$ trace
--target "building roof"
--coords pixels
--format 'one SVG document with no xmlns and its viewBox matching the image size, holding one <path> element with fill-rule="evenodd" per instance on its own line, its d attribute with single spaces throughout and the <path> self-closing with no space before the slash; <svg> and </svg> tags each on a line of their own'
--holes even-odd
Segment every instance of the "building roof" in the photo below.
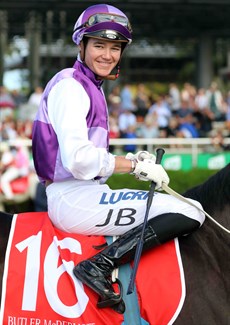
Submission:
<svg viewBox="0 0 230 325">
<path fill-rule="evenodd" d="M 124 11 L 130 18 L 133 28 L 134 36 L 134 40 L 139 40 L 144 38 L 149 39 L 191 38 L 200 36 L 207 33 L 211 36 L 225 38 L 230 37 L 230 26 L 229 22 L 230 12 L 230 0 L 128 0 L 113 0 L 108 2 Z M 0 2 L 0 14 L 7 14 L 7 24 L 8 34 L 10 38 L 16 35 L 25 35 L 25 26 L 29 20 L 29 17 L 34 14 L 40 17 L 43 38 L 46 38 L 47 22 L 47 15 L 53 16 L 53 24 L 50 28 L 54 38 L 59 38 L 61 27 L 60 21 L 62 20 L 62 30 L 71 40 L 71 35 L 74 24 L 77 18 L 86 7 L 98 3 L 102 1 L 74 0 L 9 0 Z"/>
</svg>

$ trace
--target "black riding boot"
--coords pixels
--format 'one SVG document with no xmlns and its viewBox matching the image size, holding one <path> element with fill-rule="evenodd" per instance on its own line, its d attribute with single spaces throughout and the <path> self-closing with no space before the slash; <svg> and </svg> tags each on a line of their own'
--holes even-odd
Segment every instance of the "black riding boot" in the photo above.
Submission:
<svg viewBox="0 0 230 325">
<path fill-rule="evenodd" d="M 115 292 L 112 285 L 111 274 L 114 269 L 133 260 L 135 255 L 137 243 L 141 234 L 143 223 L 122 235 L 115 241 L 99 253 L 88 259 L 81 262 L 75 266 L 73 271 L 75 276 L 99 295 L 100 299 L 97 304 L 99 308 L 111 306 L 115 310 L 120 313 L 124 313 L 125 309 L 121 294 Z M 147 250 L 155 247 L 175 238 L 189 233 L 201 226 L 199 222 L 195 220 L 178 213 L 168 213 L 160 215 L 149 220 L 146 227 L 144 237 L 143 252 Z"/>
</svg>

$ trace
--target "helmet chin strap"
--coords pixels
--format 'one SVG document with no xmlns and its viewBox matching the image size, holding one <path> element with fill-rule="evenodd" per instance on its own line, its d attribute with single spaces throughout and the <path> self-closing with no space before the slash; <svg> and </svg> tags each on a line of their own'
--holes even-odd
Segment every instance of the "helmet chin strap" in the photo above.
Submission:
<svg viewBox="0 0 230 325">
<path fill-rule="evenodd" d="M 120 71 L 120 67 L 119 62 L 116 67 L 111 71 L 114 72 L 107 76 L 102 78 L 102 79 L 111 80 L 115 80 L 119 77 Z"/>
</svg>

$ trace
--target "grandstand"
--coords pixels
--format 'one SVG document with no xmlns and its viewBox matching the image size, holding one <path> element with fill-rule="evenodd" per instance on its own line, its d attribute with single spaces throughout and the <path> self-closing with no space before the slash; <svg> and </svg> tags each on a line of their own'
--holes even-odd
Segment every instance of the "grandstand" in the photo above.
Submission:
<svg viewBox="0 0 230 325">
<path fill-rule="evenodd" d="M 187 1 L 177 0 L 146 0 L 140 1 L 130 0 L 126 1 L 114 0 L 109 3 L 117 6 L 129 16 L 132 22 L 135 46 L 128 56 L 125 64 L 126 72 L 126 79 L 135 81 L 145 74 L 146 79 L 176 77 L 186 62 L 194 61 L 198 68 L 195 76 L 197 85 L 206 87 L 210 84 L 214 73 L 219 73 L 215 69 L 213 59 L 215 44 L 218 40 L 218 48 L 220 48 L 220 40 L 224 41 L 229 39 L 230 35 L 229 19 L 230 15 L 230 2 L 226 0 L 191 0 Z M 15 37 L 27 37 L 29 44 L 29 53 L 20 64 L 20 68 L 29 66 L 30 74 L 30 85 L 32 89 L 46 81 L 46 76 L 53 72 L 53 66 L 62 67 L 69 64 L 76 55 L 71 42 L 71 34 L 76 18 L 86 7 L 93 4 L 100 3 L 100 1 L 56 0 L 37 1 L 33 0 L 11 0 L 9 1 L 1 1 L 0 8 L 0 83 L 2 83 L 4 70 L 3 55 L 9 44 Z M 178 49 L 177 53 L 171 44 L 176 44 Z M 145 58 L 144 63 L 138 59 L 141 52 L 141 59 Z M 160 50 L 156 49 L 155 44 L 160 44 Z M 226 68 L 226 61 L 220 68 Z M 223 76 L 228 79 L 228 73 Z M 161 58 L 163 52 L 165 57 Z M 171 71 L 170 75 L 167 71 Z"/>
</svg>

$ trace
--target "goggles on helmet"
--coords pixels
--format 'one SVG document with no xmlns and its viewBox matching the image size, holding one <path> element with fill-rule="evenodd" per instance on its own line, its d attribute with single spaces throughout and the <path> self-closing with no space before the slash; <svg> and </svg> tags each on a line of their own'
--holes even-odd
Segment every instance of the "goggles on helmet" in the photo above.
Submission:
<svg viewBox="0 0 230 325">
<path fill-rule="evenodd" d="M 75 28 L 74 32 L 79 29 L 83 28 L 84 27 L 90 27 L 95 25 L 99 23 L 108 22 L 112 22 L 117 23 L 121 25 L 129 30 L 129 32 L 132 32 L 132 29 L 129 21 L 127 17 L 122 16 L 113 14 L 105 13 L 98 13 L 89 17 L 87 21 L 83 24 Z"/>
</svg>

